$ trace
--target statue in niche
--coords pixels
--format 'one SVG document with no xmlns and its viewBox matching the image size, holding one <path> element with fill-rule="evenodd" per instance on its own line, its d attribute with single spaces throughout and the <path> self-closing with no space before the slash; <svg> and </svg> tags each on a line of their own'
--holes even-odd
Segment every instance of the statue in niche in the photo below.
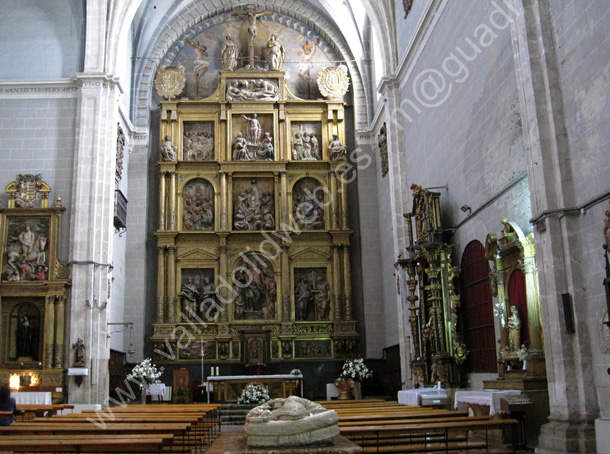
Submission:
<svg viewBox="0 0 610 454">
<path fill-rule="evenodd" d="M 215 318 L 217 312 L 216 293 L 216 288 L 214 284 L 209 277 L 204 277 L 201 292 L 199 309 L 201 313 L 205 316 L 206 320 L 213 322 Z"/>
<path fill-rule="evenodd" d="M 75 351 L 75 359 L 73 365 L 75 367 L 84 367 L 85 363 L 84 358 L 84 352 L 86 347 L 82 338 L 78 338 L 76 343 L 72 343 L 72 347 Z"/>
<path fill-rule="evenodd" d="M 214 222 L 214 191 L 210 184 L 202 180 L 194 180 L 185 185 L 183 196 L 183 230 L 190 231 L 202 231 L 212 229 Z"/>
<path fill-rule="evenodd" d="M 36 328 L 31 318 L 27 315 L 23 315 L 19 322 L 19 327 L 17 335 L 17 354 L 18 358 L 32 358 L 37 355 L 37 351 L 35 351 L 34 341 Z"/>
<path fill-rule="evenodd" d="M 248 132 L 246 137 L 248 144 L 255 145 L 259 145 L 261 141 L 262 129 L 260 122 L 258 119 L 258 116 L 255 112 L 250 118 L 245 115 L 241 116 L 248 122 Z"/>
<path fill-rule="evenodd" d="M 206 161 L 214 159 L 214 136 L 211 132 L 191 130 L 193 131 L 185 131 L 183 137 L 183 143 L 184 159 L 188 161 Z"/>
<path fill-rule="evenodd" d="M 315 294 L 315 313 L 317 321 L 329 320 L 330 296 L 330 288 L 328 282 L 322 276 L 318 276 L 314 292 Z"/>
<path fill-rule="evenodd" d="M 237 68 L 239 55 L 239 49 L 238 45 L 234 43 L 231 36 L 227 34 L 226 40 L 221 51 L 222 60 L 221 63 L 221 68 L 224 70 L 234 71 Z"/>
<path fill-rule="evenodd" d="M 235 230 L 271 230 L 275 228 L 274 210 L 275 211 L 273 198 L 271 194 L 263 192 L 258 185 L 256 179 L 252 179 L 249 187 L 240 193 L 237 197 L 235 205 L 233 226 Z"/>
<path fill-rule="evenodd" d="M 316 180 L 310 179 L 304 179 L 297 183 L 293 190 L 293 215 L 300 230 L 318 230 L 323 229 L 325 225 L 324 218 L 324 210 L 325 206 L 323 197 L 324 197 L 323 191 L 318 191 L 319 184 Z"/>
<path fill-rule="evenodd" d="M 228 81 L 226 98 L 230 101 L 245 101 L 268 100 L 279 100 L 279 86 L 275 83 L 271 81 L 262 79 L 237 79 L 229 82 Z"/>
<path fill-rule="evenodd" d="M 232 155 L 232 161 L 249 161 L 253 160 L 249 152 L 248 147 L 247 140 L 243 136 L 242 132 L 238 132 L 235 140 L 233 144 Z"/>
<path fill-rule="evenodd" d="M 198 288 L 194 283 L 193 278 L 188 277 L 185 282 L 182 286 L 179 296 L 183 298 L 182 312 L 187 313 L 196 313 L 198 304 L 201 298 L 201 294 Z"/>
<path fill-rule="evenodd" d="M 310 135 L 311 150 L 311 154 L 316 160 L 320 160 L 321 158 L 318 139 L 316 137 L 312 132 Z"/>
<path fill-rule="evenodd" d="M 177 147 L 172 143 L 172 139 L 170 135 L 166 135 L 163 142 L 161 150 L 161 156 L 163 161 L 176 161 L 176 153 Z"/>
<path fill-rule="evenodd" d="M 275 280 L 273 267 L 268 260 L 257 254 L 254 253 L 244 256 L 234 271 L 234 281 L 237 287 L 237 297 L 235 301 L 235 319 L 268 319 L 274 317 L 275 309 L 275 300 L 277 297 L 277 285 Z"/>
<path fill-rule="evenodd" d="M 306 276 L 302 276 L 297 284 L 295 288 L 295 319 L 298 321 L 302 321 L 306 320 L 310 312 L 314 297 L 313 289 L 307 277 Z"/>
<path fill-rule="evenodd" d="M 517 352 L 520 348 L 520 338 L 521 322 L 518 310 L 516 306 L 512 305 L 510 308 L 510 315 L 507 322 L 508 336 L 508 348 L 509 352 L 513 353 Z"/>
<path fill-rule="evenodd" d="M 208 56 L 207 50 L 207 46 L 203 45 L 198 41 L 194 41 L 188 38 L 185 38 L 185 42 L 191 46 L 195 51 L 194 68 L 195 74 L 196 88 L 195 92 L 196 94 L 196 98 L 199 98 L 199 83 L 202 77 L 207 73 L 210 63 L 203 58 Z"/>
<path fill-rule="evenodd" d="M 329 160 L 335 161 L 346 160 L 346 147 L 339 141 L 337 133 L 332 135 L 333 139 L 329 144 L 328 150 L 329 152 Z"/>
<path fill-rule="evenodd" d="M 270 38 L 267 43 L 267 52 L 266 57 L 269 71 L 277 71 L 282 70 L 284 62 L 285 55 L 285 51 L 282 45 L 278 42 L 275 34 L 272 34 Z"/>
<path fill-rule="evenodd" d="M 311 42 L 306 40 L 305 43 L 300 46 L 300 49 L 297 54 L 302 59 L 298 65 L 298 70 L 297 77 L 305 85 L 305 95 L 307 98 L 311 97 L 311 78 L 312 60 L 317 50 L 319 43 L 319 38 L 316 38 L 316 40 Z"/>
<path fill-rule="evenodd" d="M 266 132 L 261 143 L 261 147 L 257 152 L 257 160 L 261 160 L 272 161 L 274 160 L 274 152 L 273 141 L 269 133 Z"/>
</svg>

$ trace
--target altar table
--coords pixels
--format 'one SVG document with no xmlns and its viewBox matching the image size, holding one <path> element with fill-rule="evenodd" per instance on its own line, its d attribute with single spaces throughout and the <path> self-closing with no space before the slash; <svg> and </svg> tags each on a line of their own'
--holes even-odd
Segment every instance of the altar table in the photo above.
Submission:
<svg viewBox="0 0 610 454">
<path fill-rule="evenodd" d="M 454 404 L 455 408 L 466 405 L 472 409 L 476 413 L 475 407 L 489 407 L 489 415 L 493 416 L 494 415 L 502 412 L 500 402 L 503 397 L 509 395 L 519 395 L 523 392 L 519 390 L 489 390 L 475 391 L 456 391 Z"/>
<path fill-rule="evenodd" d="M 216 402 L 236 402 L 244 389 L 250 384 L 258 384 L 267 387 L 271 398 L 285 398 L 291 395 L 295 395 L 295 391 L 300 392 L 300 397 L 303 397 L 303 375 L 281 374 L 276 375 L 252 375 L 230 376 L 211 376 L 207 377 L 208 384 L 207 389 L 207 398 L 209 403 L 211 390 L 215 393 Z"/>
<path fill-rule="evenodd" d="M 51 392 L 23 392 L 11 391 L 11 397 L 14 397 L 17 405 L 52 405 L 52 399 Z"/>
<path fill-rule="evenodd" d="M 445 405 L 450 403 L 449 396 L 446 390 L 441 388 L 417 388 L 413 389 L 398 391 L 398 403 L 403 405 L 412 406 L 423 406 L 427 405 L 440 406 Z"/>
</svg>

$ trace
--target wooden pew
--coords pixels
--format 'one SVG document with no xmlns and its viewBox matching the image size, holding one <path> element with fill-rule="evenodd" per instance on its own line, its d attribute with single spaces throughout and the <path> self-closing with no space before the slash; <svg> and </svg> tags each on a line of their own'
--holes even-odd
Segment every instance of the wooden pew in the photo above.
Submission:
<svg viewBox="0 0 610 454">
<path fill-rule="evenodd" d="M 36 452 L 55 453 L 67 453 L 71 452 L 84 453 L 116 452 L 121 453 L 131 452 L 160 453 L 169 440 L 166 436 L 153 436 L 149 434 L 126 438 L 113 435 L 105 436 L 98 434 L 79 438 L 62 436 L 62 439 L 50 439 L 46 436 L 34 437 L 30 436 L 25 439 L 8 435 L 0 438 L 0 451 L 9 451 L 15 453 L 32 453 Z"/>
<path fill-rule="evenodd" d="M 513 428 L 513 453 L 516 440 L 516 427 L 519 421 L 512 419 L 497 419 L 475 420 L 468 419 L 461 421 L 441 420 L 425 423 L 378 425 L 367 425 L 340 427 L 340 434 L 363 447 L 365 453 L 372 452 L 396 452 L 405 453 L 409 452 L 484 449 L 488 448 L 487 431 L 509 427 Z M 470 430 L 485 430 L 486 437 L 485 441 L 477 442 L 469 441 L 468 436 Z"/>
</svg>

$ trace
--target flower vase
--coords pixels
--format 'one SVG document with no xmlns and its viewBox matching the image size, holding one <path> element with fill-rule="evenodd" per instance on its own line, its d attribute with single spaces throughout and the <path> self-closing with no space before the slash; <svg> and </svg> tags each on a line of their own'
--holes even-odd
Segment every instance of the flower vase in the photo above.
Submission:
<svg viewBox="0 0 610 454">
<path fill-rule="evenodd" d="M 147 394 L 147 389 L 148 388 L 145 387 L 141 388 L 141 404 L 145 405 L 146 404 Z"/>
<path fill-rule="evenodd" d="M 335 387 L 339 390 L 338 400 L 348 400 L 352 399 L 352 394 L 351 392 L 354 386 L 354 381 L 350 379 L 346 380 L 336 380 L 334 383 Z"/>
</svg>

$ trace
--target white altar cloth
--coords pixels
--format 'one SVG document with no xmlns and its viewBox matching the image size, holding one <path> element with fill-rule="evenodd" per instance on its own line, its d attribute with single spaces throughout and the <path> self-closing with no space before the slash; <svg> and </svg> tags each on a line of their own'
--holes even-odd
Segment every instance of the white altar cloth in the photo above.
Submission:
<svg viewBox="0 0 610 454">
<path fill-rule="evenodd" d="M 422 395 L 438 395 L 439 398 L 448 399 L 448 394 L 445 389 L 433 388 L 416 388 L 414 389 L 404 390 L 398 391 L 398 403 L 403 405 L 412 406 L 421 406 L 422 402 Z"/>
<path fill-rule="evenodd" d="M 156 396 L 162 396 L 166 393 L 165 392 L 166 385 L 161 383 L 159 384 L 149 384 L 146 391 L 147 395 Z"/>
<path fill-rule="evenodd" d="M 243 375 L 221 376 L 208 376 L 206 384 L 207 392 L 207 402 L 210 403 L 210 392 L 212 392 L 214 388 L 213 382 L 215 381 L 219 382 L 243 380 L 258 381 L 268 379 L 300 380 L 300 395 L 303 396 L 303 375 L 285 374 L 277 374 L 273 375 Z"/>
<path fill-rule="evenodd" d="M 454 405 L 456 409 L 460 407 L 461 404 L 465 405 L 470 404 L 486 406 L 489 406 L 490 410 L 490 415 L 494 415 L 501 412 L 501 408 L 500 401 L 502 397 L 509 395 L 519 395 L 523 393 L 518 390 L 493 390 L 474 391 L 456 391 L 455 396 Z"/>
<path fill-rule="evenodd" d="M 52 401 L 51 392 L 19 392 L 13 391 L 11 393 L 11 397 L 14 397 L 17 405 L 51 405 Z"/>
</svg>

